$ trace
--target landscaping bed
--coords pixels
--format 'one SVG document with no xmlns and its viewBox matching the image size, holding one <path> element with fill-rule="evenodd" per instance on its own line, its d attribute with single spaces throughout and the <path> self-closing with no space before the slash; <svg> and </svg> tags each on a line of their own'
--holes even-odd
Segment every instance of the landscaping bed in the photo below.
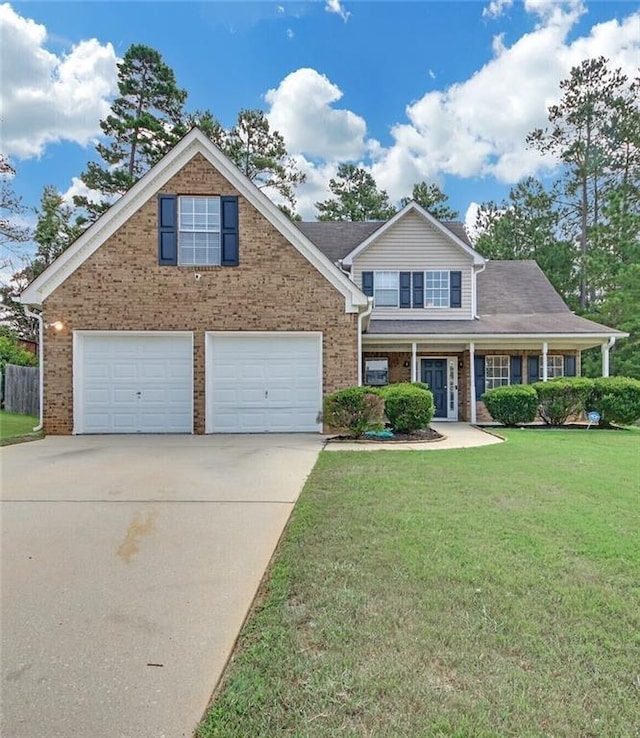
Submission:
<svg viewBox="0 0 640 738">
<path fill-rule="evenodd" d="M 394 432 L 392 438 L 380 437 L 369 437 L 363 436 L 356 438 L 345 435 L 340 435 L 334 436 L 328 439 L 328 443 L 338 443 L 342 442 L 357 443 L 380 443 L 391 444 L 393 443 L 430 442 L 443 440 L 444 436 L 432 428 L 428 428 L 422 430 L 406 433 Z"/>
</svg>

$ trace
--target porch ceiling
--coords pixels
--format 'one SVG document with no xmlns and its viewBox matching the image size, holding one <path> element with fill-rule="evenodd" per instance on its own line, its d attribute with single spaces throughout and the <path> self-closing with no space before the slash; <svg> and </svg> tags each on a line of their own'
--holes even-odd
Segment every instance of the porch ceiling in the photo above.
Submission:
<svg viewBox="0 0 640 738">
<path fill-rule="evenodd" d="M 601 345 L 607 341 L 603 336 L 566 335 L 484 336 L 479 335 L 467 336 L 426 336 L 422 335 L 387 336 L 362 334 L 362 351 L 381 351 L 404 352 L 412 350 L 412 343 L 416 343 L 418 351 L 436 351 L 459 352 L 469 349 L 469 344 L 473 343 L 476 351 L 503 349 L 508 350 L 542 350 L 542 346 L 546 341 L 549 351 L 585 349 Z"/>
</svg>

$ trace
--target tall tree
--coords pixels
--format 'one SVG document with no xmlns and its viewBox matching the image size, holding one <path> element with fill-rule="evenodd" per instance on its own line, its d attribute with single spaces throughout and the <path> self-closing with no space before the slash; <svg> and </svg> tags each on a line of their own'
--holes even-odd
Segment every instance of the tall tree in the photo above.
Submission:
<svg viewBox="0 0 640 738">
<path fill-rule="evenodd" d="M 403 197 L 400 202 L 401 207 L 405 207 L 411 200 L 415 201 L 437 219 L 442 221 L 447 220 L 456 220 L 459 216 L 458 212 L 449 206 L 448 201 L 448 196 L 435 184 L 431 184 L 424 181 L 414 184 L 412 191 L 411 197 Z"/>
<path fill-rule="evenodd" d="M 108 208 L 113 200 L 132 186 L 149 168 L 155 164 L 184 133 L 183 120 L 183 107 L 188 93 L 177 86 L 173 70 L 164 62 L 159 52 L 147 46 L 134 44 L 128 49 L 118 67 L 118 96 L 113 102 L 110 114 L 99 125 L 110 142 L 97 144 L 96 151 L 104 163 L 89 162 L 81 178 L 88 187 L 101 193 L 105 199 L 96 204 L 84 196 L 75 196 L 75 204 L 86 211 L 88 220 L 94 220 Z"/>
<path fill-rule="evenodd" d="M 37 245 L 37 249 L 29 267 L 31 279 L 35 278 L 72 244 L 84 229 L 84 222 L 82 218 L 75 215 L 73 210 L 65 202 L 62 196 L 53 186 L 48 185 L 43 188 L 35 233 L 33 239 Z"/>
<path fill-rule="evenodd" d="M 44 186 L 38 211 L 38 219 L 33 238 L 37 248 L 32 258 L 25 260 L 22 267 L 13 273 L 9 283 L 0 287 L 0 295 L 2 299 L 2 321 L 18 335 L 35 340 L 37 336 L 37 322 L 25 314 L 23 305 L 14 301 L 13 295 L 18 294 L 63 252 L 67 249 L 83 229 L 83 222 L 74 217 L 73 210 L 65 204 L 61 194 L 52 186 Z"/>
<path fill-rule="evenodd" d="M 28 242 L 31 237 L 31 229 L 27 226 L 16 223 L 16 216 L 22 215 L 26 209 L 22 203 L 21 198 L 17 196 L 13 188 L 12 181 L 15 176 L 15 169 L 7 157 L 0 153 L 0 245 L 5 250 L 11 251 L 13 245 Z M 1 261 L 5 267 L 10 259 L 3 254 Z"/>
<path fill-rule="evenodd" d="M 396 211 L 389 201 L 386 191 L 379 190 L 372 175 L 365 170 L 350 163 L 344 163 L 339 165 L 336 177 L 330 179 L 329 188 L 334 197 L 321 202 L 316 203 L 319 221 L 361 221 L 386 220 L 394 215 Z"/>
<path fill-rule="evenodd" d="M 556 198 L 553 191 L 547 191 L 537 179 L 527 178 L 511 189 L 508 198 L 501 203 L 489 202 L 481 205 L 476 220 L 476 231 L 480 234 L 474 246 L 485 257 L 495 259 L 532 259 L 536 261 L 557 290 L 569 304 L 575 304 L 577 296 L 577 285 L 574 265 L 577 251 L 571 240 L 563 231 L 565 212 L 557 207 Z"/>
<path fill-rule="evenodd" d="M 196 124 L 259 189 L 264 189 L 270 194 L 282 197 L 291 209 L 295 204 L 295 188 L 307 178 L 299 169 L 294 159 L 288 154 L 283 136 L 277 131 L 271 129 L 269 122 L 263 111 L 243 109 L 238 114 L 236 122 L 228 131 L 223 128 L 210 111 L 197 111 L 187 116 L 186 121 L 189 128 Z"/>
<path fill-rule="evenodd" d="M 576 215 L 580 253 L 579 272 L 580 276 L 579 305 L 583 311 L 598 298 L 590 269 L 590 252 L 598 247 L 597 236 L 593 229 L 600 221 L 603 195 L 611 184 L 615 162 L 612 153 L 621 143 L 622 128 L 614 123 L 617 107 L 627 96 L 628 80 L 619 69 L 611 72 L 604 57 L 584 60 L 579 66 L 572 68 L 569 77 L 559 84 L 563 93 L 559 103 L 549 108 L 549 127 L 535 129 L 526 137 L 529 146 L 557 158 L 564 168 L 561 176 L 562 190 L 569 208 L 568 213 Z"/>
</svg>

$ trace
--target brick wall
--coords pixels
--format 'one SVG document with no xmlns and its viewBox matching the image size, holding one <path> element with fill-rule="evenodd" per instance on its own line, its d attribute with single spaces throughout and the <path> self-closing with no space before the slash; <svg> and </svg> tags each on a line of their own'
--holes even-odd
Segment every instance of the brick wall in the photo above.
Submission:
<svg viewBox="0 0 640 738">
<path fill-rule="evenodd" d="M 72 330 L 185 330 L 194 332 L 194 425 L 196 433 L 204 433 L 205 399 L 205 372 L 204 333 L 210 330 L 264 330 L 323 331 L 323 393 L 357 383 L 357 315 L 344 313 L 344 297 L 241 196 L 239 200 L 240 265 L 236 267 L 160 267 L 157 262 L 157 204 L 155 194 L 45 301 L 43 310 L 45 323 L 61 320 L 65 328 L 59 333 L 47 330 L 44 342 L 45 433 L 71 434 L 73 423 L 72 374 Z M 240 195 L 201 155 L 195 156 L 161 191 L 168 194 Z M 197 271 L 202 276 L 197 282 L 194 275 Z"/>
</svg>

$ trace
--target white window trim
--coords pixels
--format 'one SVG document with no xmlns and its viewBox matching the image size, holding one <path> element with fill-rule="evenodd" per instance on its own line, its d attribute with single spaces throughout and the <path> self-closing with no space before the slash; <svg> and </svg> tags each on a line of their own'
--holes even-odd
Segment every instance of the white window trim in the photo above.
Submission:
<svg viewBox="0 0 640 738">
<path fill-rule="evenodd" d="M 182 266 L 197 267 L 203 267 L 220 266 L 222 261 L 222 223 L 221 200 L 220 196 L 198 195 L 182 195 L 178 197 L 177 227 L 178 250 L 178 265 Z M 219 238 L 219 260 L 216 262 L 185 262 L 182 258 L 182 233 L 206 233 L 218 234 Z M 196 199 L 217 200 L 219 212 L 219 225 L 217 229 L 205 228 L 206 229 L 183 228 L 181 223 L 182 207 L 183 201 Z"/>
<path fill-rule="evenodd" d="M 550 379 L 565 376 L 565 362 L 564 355 L 560 354 L 547 354 L 547 379 Z M 560 373 L 552 373 L 551 370 L 553 361 L 560 359 Z M 543 363 L 544 359 L 543 355 L 539 355 L 539 379 L 543 380 Z"/>
<path fill-rule="evenodd" d="M 374 283 L 373 285 L 374 307 L 383 308 L 399 308 L 400 284 L 400 274 L 399 270 L 378 270 L 373 272 L 373 279 Z M 382 305 L 376 304 L 376 291 L 377 289 L 376 284 L 377 278 L 379 274 L 395 274 L 397 283 L 396 290 L 396 300 L 394 305 Z M 393 288 L 379 288 L 382 289 L 390 290 Z"/>
<path fill-rule="evenodd" d="M 507 386 L 511 384 L 511 359 L 510 355 L 490 354 L 485 356 L 485 389 L 491 389 L 500 386 Z M 506 359 L 506 382 L 500 382 L 500 384 L 494 384 L 496 377 L 495 375 L 489 376 L 489 360 L 495 360 L 498 359 Z M 505 379 L 501 375 L 498 379 Z M 490 380 L 491 382 L 491 386 L 489 386 Z M 492 371 L 494 368 L 492 365 Z"/>
<path fill-rule="evenodd" d="M 364 376 L 364 384 L 367 386 L 385 386 L 389 384 L 389 357 L 369 357 L 365 359 Z M 367 382 L 367 371 L 368 373 L 367 364 L 370 362 L 386 362 L 386 370 L 370 370 L 373 371 L 386 371 L 386 382 L 382 383 L 377 383 L 373 385 Z"/>
<path fill-rule="evenodd" d="M 439 269 L 431 269 L 429 270 L 425 270 L 423 280 L 424 278 L 424 309 L 446 309 L 450 308 L 451 298 L 451 278 L 450 276 L 451 270 Z M 429 273 L 434 274 L 436 273 L 441 274 L 447 274 L 447 279 L 446 304 L 432 305 L 428 305 L 427 294 L 427 276 Z"/>
</svg>

